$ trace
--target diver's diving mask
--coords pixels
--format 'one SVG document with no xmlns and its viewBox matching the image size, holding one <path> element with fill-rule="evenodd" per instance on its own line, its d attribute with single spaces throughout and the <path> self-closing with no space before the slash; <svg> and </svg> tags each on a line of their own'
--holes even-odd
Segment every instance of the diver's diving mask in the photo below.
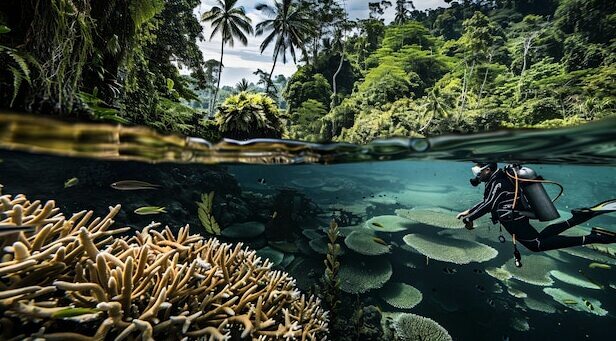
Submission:
<svg viewBox="0 0 616 341">
<path fill-rule="evenodd" d="M 483 170 L 489 167 L 489 164 L 486 165 L 482 167 L 478 166 L 473 166 L 471 169 L 472 172 L 474 176 L 474 178 L 471 178 L 470 181 L 471 185 L 475 187 L 479 185 L 481 181 L 480 179 L 480 175 Z"/>
<path fill-rule="evenodd" d="M 475 177 L 479 177 L 480 173 L 485 169 L 489 167 L 489 164 L 482 167 L 478 166 L 473 166 L 471 169 L 472 172 Z"/>
</svg>

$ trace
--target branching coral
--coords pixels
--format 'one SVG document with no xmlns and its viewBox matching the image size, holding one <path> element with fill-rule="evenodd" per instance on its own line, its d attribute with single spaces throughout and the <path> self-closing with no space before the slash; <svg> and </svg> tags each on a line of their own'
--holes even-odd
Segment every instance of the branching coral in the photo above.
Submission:
<svg viewBox="0 0 616 341">
<path fill-rule="evenodd" d="M 295 280 L 286 273 L 272 270 L 270 261 L 263 261 L 240 243 L 235 246 L 189 233 L 188 226 L 181 228 L 176 236 L 169 228 L 153 223 L 131 236 L 116 236 L 129 233 L 130 228 L 111 229 L 114 216 L 120 211 L 120 206 L 111 207 L 106 217 L 93 219 L 93 212 L 82 211 L 67 219 L 59 211 L 52 200 L 43 205 L 39 201 L 29 202 L 22 194 L 15 197 L 0 195 L 0 225 L 34 225 L 36 230 L 30 235 L 21 232 L 6 240 L 0 268 L 0 318 L 3 328 L 2 337 L 8 339 L 40 338 L 84 340 L 114 338 L 118 340 L 140 338 L 144 340 L 206 337 L 212 340 L 223 340 L 235 335 L 255 339 L 295 339 L 308 340 L 325 339 L 328 328 L 328 314 L 321 307 L 318 299 L 302 295 L 295 287 Z M 28 330 L 16 326 L 28 324 Z"/>
</svg>

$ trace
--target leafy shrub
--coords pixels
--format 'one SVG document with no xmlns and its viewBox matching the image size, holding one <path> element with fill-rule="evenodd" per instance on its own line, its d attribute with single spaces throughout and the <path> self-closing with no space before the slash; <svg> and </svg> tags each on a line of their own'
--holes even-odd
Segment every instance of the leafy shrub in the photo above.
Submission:
<svg viewBox="0 0 616 341">
<path fill-rule="evenodd" d="M 278 113 L 278 108 L 272 99 L 263 94 L 256 94 L 243 92 L 237 95 L 230 96 L 219 109 L 215 117 L 217 123 L 223 136 L 229 138 L 241 140 L 256 138 L 281 138 L 284 131 L 283 125 Z"/>
</svg>

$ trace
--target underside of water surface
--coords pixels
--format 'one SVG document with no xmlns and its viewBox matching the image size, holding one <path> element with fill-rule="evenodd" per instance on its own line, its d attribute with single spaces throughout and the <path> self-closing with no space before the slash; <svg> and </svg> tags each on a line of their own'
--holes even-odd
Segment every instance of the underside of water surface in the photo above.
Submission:
<svg viewBox="0 0 616 341">
<path fill-rule="evenodd" d="M 599 244 L 535 253 L 518 244 L 524 267 L 513 265 L 513 237 L 490 221 L 489 214 L 476 221 L 474 230 L 468 230 L 454 217 L 483 199 L 483 186 L 471 187 L 471 160 L 524 163 L 545 178 L 562 184 L 565 193 L 555 202 L 561 219 L 568 219 L 573 208 L 590 206 L 616 196 L 614 121 L 561 130 L 503 131 L 480 135 L 447 136 L 427 139 L 393 139 L 366 145 L 320 145 L 286 141 L 263 140 L 246 142 L 226 141 L 215 145 L 192 139 L 164 137 L 136 129 L 97 125 L 72 126 L 40 120 L 14 119 L 0 121 L 1 227 L 17 226 L 17 215 L 34 230 L 2 236 L 1 290 L 2 338 L 95 336 L 136 338 L 215 337 L 238 339 L 328 338 L 335 340 L 429 340 L 610 339 L 616 319 L 616 244 Z M 593 226 L 616 231 L 616 214 L 605 214 L 567 230 L 563 235 L 586 236 Z M 554 222 L 530 221 L 538 231 Z M 99 221 L 85 221 L 83 210 L 90 210 Z M 556 197 L 559 187 L 545 184 L 549 196 Z"/>
</svg>

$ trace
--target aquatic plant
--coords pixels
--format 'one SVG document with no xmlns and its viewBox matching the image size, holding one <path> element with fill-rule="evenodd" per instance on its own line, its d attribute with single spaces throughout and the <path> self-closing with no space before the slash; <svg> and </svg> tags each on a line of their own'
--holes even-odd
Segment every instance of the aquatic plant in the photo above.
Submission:
<svg viewBox="0 0 616 341">
<path fill-rule="evenodd" d="M 340 244 L 336 243 L 339 236 L 339 231 L 337 223 L 335 221 L 331 221 L 328 228 L 327 233 L 328 242 L 326 259 L 324 260 L 325 268 L 324 280 L 325 288 L 323 295 L 326 303 L 330 311 L 334 312 L 340 302 L 338 298 L 340 287 L 340 282 L 338 274 L 340 266 L 340 263 L 338 259 L 340 252 Z"/>
<path fill-rule="evenodd" d="M 216 235 L 222 234 L 220 228 L 213 215 L 212 208 L 213 201 L 214 195 L 214 191 L 212 191 L 207 194 L 201 194 L 201 202 L 196 202 L 198 209 L 198 216 L 200 221 L 202 225 L 209 234 Z"/>
<path fill-rule="evenodd" d="M 112 207 L 104 218 L 93 218 L 93 212 L 81 211 L 67 218 L 60 213 L 54 202 L 29 201 L 24 195 L 2 195 L 0 201 L 1 225 L 33 225 L 37 232 L 30 235 L 21 232 L 5 238 L 0 271 L 0 313 L 3 323 L 3 338 L 25 339 L 29 338 L 88 340 L 93 339 L 179 339 L 184 337 L 223 340 L 231 337 L 261 339 L 273 338 L 322 339 L 328 331 L 328 314 L 320 306 L 320 300 L 313 296 L 307 297 L 295 288 L 295 280 L 286 273 L 271 270 L 272 263 L 260 259 L 256 253 L 239 243 L 235 246 L 197 235 L 190 235 L 187 225 L 176 234 L 154 222 L 141 230 L 129 234 L 130 227 L 113 229 L 114 218 L 121 209 L 120 205 Z"/>
</svg>

